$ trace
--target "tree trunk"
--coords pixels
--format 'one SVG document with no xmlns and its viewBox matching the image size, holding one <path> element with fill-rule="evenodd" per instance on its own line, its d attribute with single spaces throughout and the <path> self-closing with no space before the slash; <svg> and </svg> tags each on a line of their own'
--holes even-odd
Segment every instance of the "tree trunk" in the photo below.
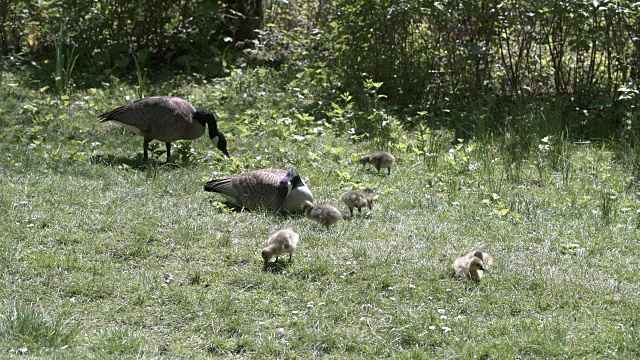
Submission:
<svg viewBox="0 0 640 360">
<path fill-rule="evenodd" d="M 263 28 L 264 24 L 263 0 L 228 0 L 227 4 L 231 10 L 233 10 L 235 18 L 235 36 L 234 41 L 238 42 L 246 40 L 253 40 L 257 38 L 257 34 L 255 31 Z"/>
</svg>

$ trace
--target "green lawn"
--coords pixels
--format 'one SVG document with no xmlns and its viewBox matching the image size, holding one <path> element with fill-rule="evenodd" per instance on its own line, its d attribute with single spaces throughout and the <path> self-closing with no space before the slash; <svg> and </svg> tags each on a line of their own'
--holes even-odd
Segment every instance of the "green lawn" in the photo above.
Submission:
<svg viewBox="0 0 640 360">
<path fill-rule="evenodd" d="M 366 141 L 355 143 L 329 123 L 292 120 L 287 98 L 279 107 L 272 107 L 273 96 L 268 93 L 264 99 L 220 101 L 220 91 L 232 91 L 232 84 L 186 85 L 175 93 L 219 114 L 219 128 L 228 136 L 231 159 L 224 158 L 205 138 L 173 145 L 174 164 L 164 164 L 165 156 L 155 154 L 148 165 L 142 162 L 142 139 L 114 124 L 98 124 L 97 115 L 127 102 L 123 96 L 136 94 L 130 86 L 76 92 L 61 101 L 37 90 L 27 90 L 6 73 L 0 91 L 0 212 L 0 357 L 22 354 L 49 358 L 318 358 L 591 358 L 628 358 L 640 357 L 639 190 L 625 162 L 606 143 L 577 144 L 538 138 L 519 159 L 505 149 L 504 138 L 465 141 L 457 147 L 450 145 L 451 133 L 435 129 L 429 139 L 430 156 L 423 156 L 416 134 L 398 129 L 389 150 L 399 159 L 390 176 L 377 175 L 371 167 L 364 169 L 356 162 L 361 154 L 381 149 Z M 259 212 L 234 212 L 220 203 L 221 197 L 203 191 L 203 184 L 212 178 L 265 167 L 296 168 L 321 204 L 332 204 L 348 215 L 339 195 L 353 186 L 370 189 L 376 198 L 372 212 L 340 222 L 328 230 L 306 218 Z M 292 263 L 264 272 L 260 252 L 272 231 L 290 227 L 302 236 Z M 489 252 L 496 260 L 481 283 L 451 277 L 452 261 L 477 247 Z M 167 285 L 166 272 L 176 279 Z M 157 152 L 165 145 L 155 142 Z"/>
</svg>

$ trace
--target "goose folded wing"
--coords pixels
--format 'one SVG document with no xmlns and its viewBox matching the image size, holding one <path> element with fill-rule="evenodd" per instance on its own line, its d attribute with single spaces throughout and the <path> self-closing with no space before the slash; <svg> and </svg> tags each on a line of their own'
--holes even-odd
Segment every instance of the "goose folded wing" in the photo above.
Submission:
<svg viewBox="0 0 640 360">
<path fill-rule="evenodd" d="M 288 182 L 282 182 L 283 174 L 279 172 L 263 172 L 258 175 L 260 176 L 242 177 L 235 179 L 236 183 L 235 189 L 240 189 L 238 197 L 238 203 L 248 208 L 265 207 L 277 209 L 281 206 L 282 202 L 286 197 L 288 190 Z"/>
<path fill-rule="evenodd" d="M 264 170 L 235 175 L 210 181 L 204 187 L 205 191 L 216 192 L 233 201 L 238 205 L 248 208 L 266 207 L 271 208 L 278 209 L 281 205 L 289 190 L 289 181 L 283 181 L 286 175 L 285 171 L 274 169 L 266 169 Z"/>
</svg>

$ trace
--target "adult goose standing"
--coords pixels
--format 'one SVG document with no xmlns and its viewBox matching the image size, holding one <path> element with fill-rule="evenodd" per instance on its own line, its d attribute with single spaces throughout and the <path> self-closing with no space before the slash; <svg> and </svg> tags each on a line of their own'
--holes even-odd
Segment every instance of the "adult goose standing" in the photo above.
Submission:
<svg viewBox="0 0 640 360">
<path fill-rule="evenodd" d="M 229 157 L 226 138 L 218 131 L 216 117 L 211 113 L 205 110 L 197 110 L 187 101 L 178 97 L 164 96 L 144 98 L 99 115 L 100 122 L 116 121 L 131 129 L 135 133 L 144 137 L 143 147 L 144 151 L 143 160 L 148 161 L 148 143 L 155 139 L 166 143 L 167 161 L 169 161 L 172 141 L 183 139 L 190 140 L 198 138 L 204 134 L 206 124 L 208 128 L 209 136 L 212 142 L 225 156 Z"/>
<path fill-rule="evenodd" d="M 288 170 L 270 168 L 243 173 L 209 181 L 204 187 L 205 191 L 218 193 L 231 203 L 251 210 L 262 208 L 270 210 L 281 211 L 293 213 L 301 211 L 302 203 L 307 200 L 312 201 L 314 196 L 295 170 Z"/>
</svg>

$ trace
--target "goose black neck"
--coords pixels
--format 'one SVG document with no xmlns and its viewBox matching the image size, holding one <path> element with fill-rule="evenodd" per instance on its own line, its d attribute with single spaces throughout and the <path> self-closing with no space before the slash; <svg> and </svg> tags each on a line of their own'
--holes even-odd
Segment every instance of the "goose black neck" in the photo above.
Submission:
<svg viewBox="0 0 640 360">
<path fill-rule="evenodd" d="M 304 186 L 304 184 L 301 178 L 298 173 L 294 171 L 295 173 L 295 175 L 291 178 L 290 182 L 291 180 L 292 189 L 294 189 L 301 186 Z"/>
<path fill-rule="evenodd" d="M 209 138 L 214 138 L 218 133 L 217 124 L 217 120 L 215 116 L 211 113 L 207 111 L 203 110 L 198 110 L 194 115 L 194 119 L 204 126 L 207 125 L 209 133 Z"/>
</svg>

